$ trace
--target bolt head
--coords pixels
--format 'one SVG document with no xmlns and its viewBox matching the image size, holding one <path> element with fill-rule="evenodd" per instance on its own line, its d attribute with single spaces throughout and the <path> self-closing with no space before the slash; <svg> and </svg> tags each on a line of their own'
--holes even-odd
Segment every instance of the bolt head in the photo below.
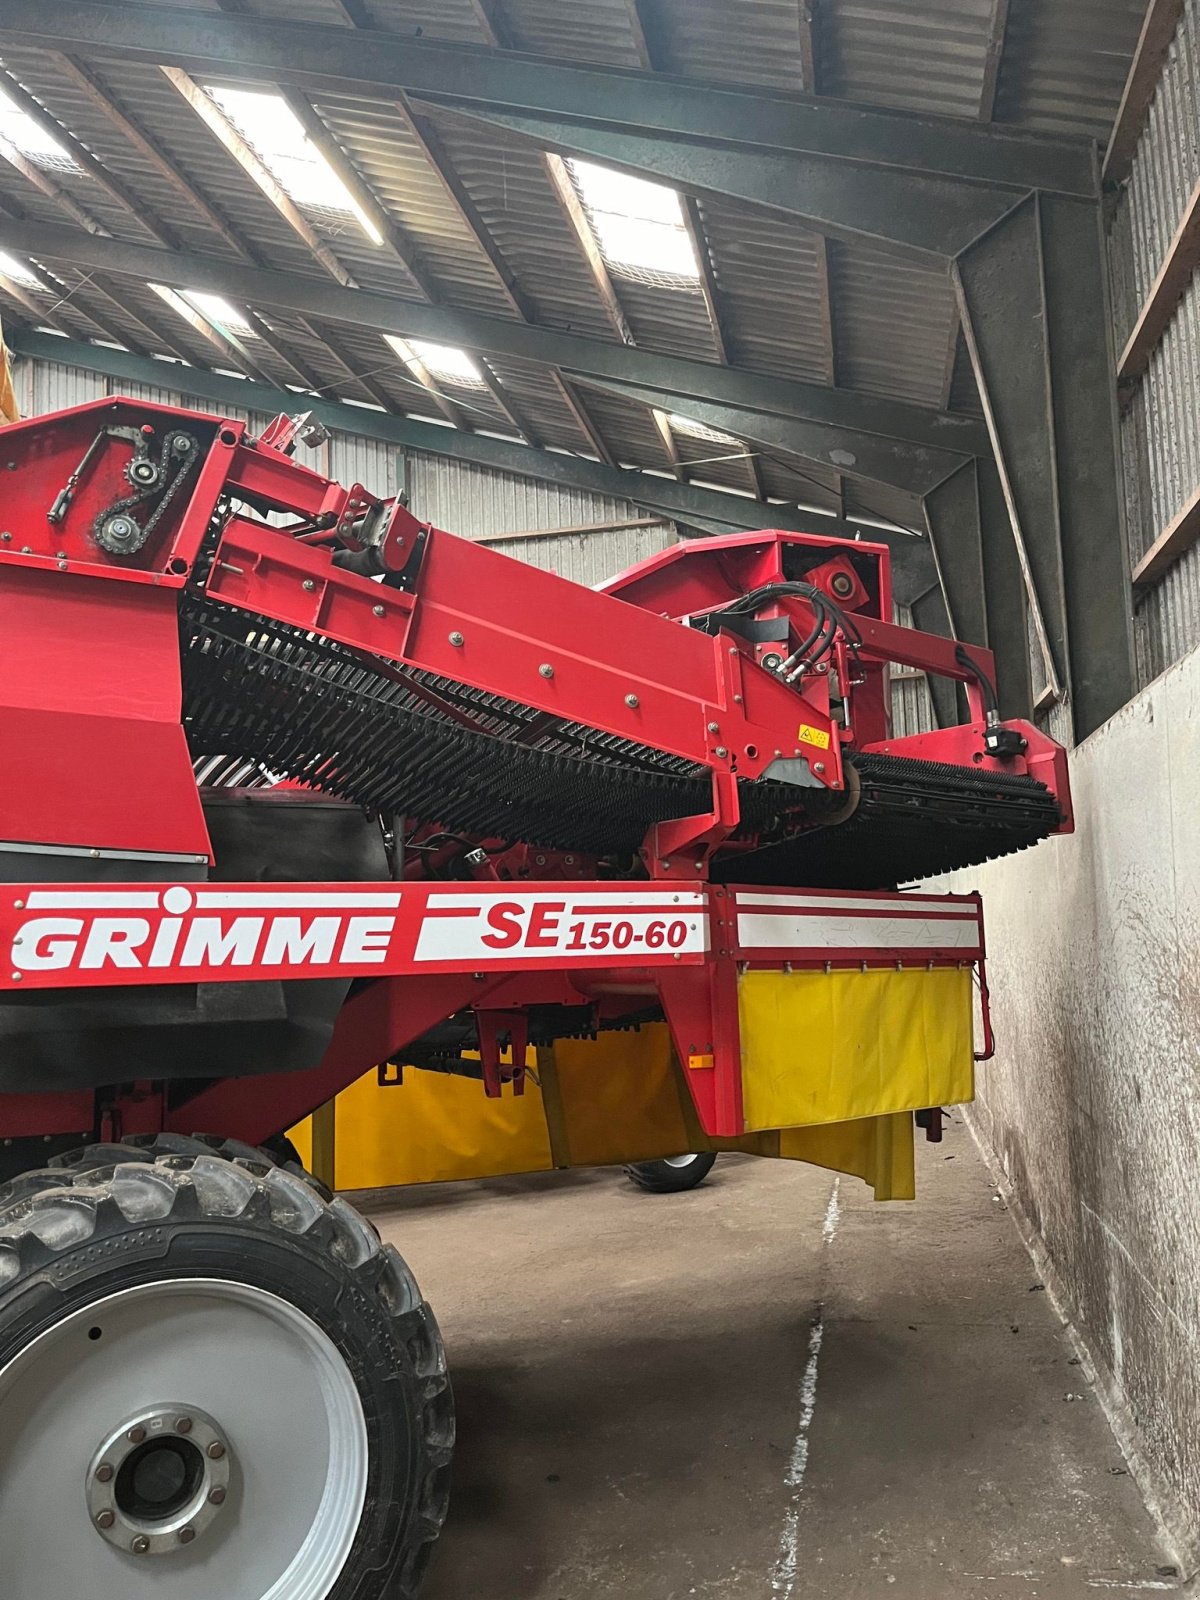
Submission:
<svg viewBox="0 0 1200 1600">
<path fill-rule="evenodd" d="M 714 721 L 710 721 L 707 726 L 708 732 L 716 734 L 719 730 L 719 724 Z"/>
<path fill-rule="evenodd" d="M 102 1483 L 108 1483 L 114 1478 L 114 1469 L 112 1465 L 108 1463 L 103 1463 L 97 1468 L 96 1475 L 97 1480 Z"/>
<path fill-rule="evenodd" d="M 210 1503 L 217 1506 L 221 1505 L 226 1501 L 227 1492 L 224 1487 L 219 1486 L 213 1488 L 208 1497 Z"/>
<path fill-rule="evenodd" d="M 144 1442 L 147 1436 L 146 1430 L 144 1426 L 137 1424 L 128 1431 L 127 1436 L 128 1440 L 135 1445 L 139 1445 Z"/>
<path fill-rule="evenodd" d="M 314 591 L 316 586 L 314 580 L 310 579 L 304 579 L 302 585 L 303 589 L 308 592 Z"/>
<path fill-rule="evenodd" d="M 210 1459 L 219 1460 L 225 1456 L 226 1452 L 224 1444 L 219 1441 L 214 1441 L 207 1447 L 207 1453 Z"/>
<path fill-rule="evenodd" d="M 103 1510 L 96 1515 L 95 1520 L 97 1527 L 105 1530 L 109 1529 L 114 1525 L 115 1519 L 114 1513 L 110 1510 Z"/>
<path fill-rule="evenodd" d="M 825 771 L 825 762 L 819 761 L 814 764 L 814 771 L 822 775 Z"/>
<path fill-rule="evenodd" d="M 179 1434 L 184 1435 L 188 1434 L 192 1431 L 193 1425 L 193 1420 L 188 1416 L 180 1416 L 176 1422 L 176 1430 Z"/>
<path fill-rule="evenodd" d="M 455 647 L 461 647 L 464 642 L 464 635 L 460 632 L 456 630 L 448 634 L 449 643 Z"/>
<path fill-rule="evenodd" d="M 539 667 L 539 674 L 545 679 L 550 679 L 554 677 L 554 667 L 549 663 L 542 663 Z"/>
<path fill-rule="evenodd" d="M 718 758 L 722 759 L 727 756 L 727 748 L 723 746 L 717 746 L 715 749 L 715 754 Z"/>
<path fill-rule="evenodd" d="M 180 1529 L 178 1536 L 179 1542 L 184 1545 L 190 1544 L 196 1537 L 195 1529 L 189 1526 Z"/>
<path fill-rule="evenodd" d="M 376 617 L 381 618 L 385 616 L 385 607 L 381 604 L 377 604 L 373 606 L 373 613 Z"/>
<path fill-rule="evenodd" d="M 632 709 L 638 708 L 640 702 L 636 694 L 630 693 L 625 696 L 625 702 L 628 707 Z"/>
<path fill-rule="evenodd" d="M 150 1541 L 145 1535 L 139 1535 L 132 1541 L 131 1548 L 134 1554 L 143 1554 L 148 1552 L 150 1547 Z"/>
</svg>

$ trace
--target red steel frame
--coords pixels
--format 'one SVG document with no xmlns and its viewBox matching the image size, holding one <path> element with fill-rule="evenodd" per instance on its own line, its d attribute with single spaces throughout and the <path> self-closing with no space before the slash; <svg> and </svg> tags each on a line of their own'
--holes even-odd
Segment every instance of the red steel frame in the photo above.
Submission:
<svg viewBox="0 0 1200 1600">
<path fill-rule="evenodd" d="M 485 884 L 446 883 L 25 885 L 0 887 L 0 944 L 7 961 L 0 989 L 26 991 L 301 977 L 374 979 L 345 1006 L 325 1061 L 313 1071 L 223 1081 L 171 1112 L 144 1089 L 137 1098 L 144 1114 L 179 1132 L 209 1126 L 254 1142 L 291 1125 L 373 1066 L 389 1058 L 435 1023 L 469 1006 L 481 1017 L 486 1087 L 495 1094 L 514 1069 L 500 1067 L 499 1034 L 508 1031 L 518 1047 L 529 1006 L 593 1004 L 613 1019 L 657 999 L 673 1033 L 703 1127 L 713 1135 L 743 1132 L 737 995 L 738 968 L 982 965 L 985 957 L 979 896 L 781 890 L 719 886 L 693 881 Z M 18 1096 L 12 1113 L 23 1127 L 36 1115 L 39 1096 Z M 73 1114 L 92 1122 L 92 1096 L 70 1097 Z M 0 1130 L 10 1126 L 6 1097 L 0 1096 Z"/>
<path fill-rule="evenodd" d="M 161 1084 L 141 1084 L 101 1098 L 107 1130 L 212 1129 L 254 1141 L 289 1125 L 442 1019 L 470 1006 L 479 1018 L 487 1089 L 521 1088 L 521 1069 L 500 1067 L 499 1037 L 509 1035 L 517 1061 L 530 1005 L 591 1003 L 612 1019 L 657 999 L 671 1025 L 703 1126 L 714 1135 L 742 1132 L 736 979 L 740 964 L 984 963 L 978 899 L 714 888 L 702 876 L 708 858 L 738 827 L 738 777 L 759 777 L 781 760 L 810 787 L 843 787 L 843 743 L 1043 778 L 1070 816 L 1062 750 L 1025 723 L 1023 753 L 995 758 L 984 749 L 980 678 L 993 672 L 988 651 L 893 626 L 886 547 L 775 533 L 712 540 L 654 558 L 594 592 L 423 524 L 400 505 L 333 483 L 282 454 L 287 429 L 251 441 L 242 424 L 113 399 L 5 429 L 6 499 L 0 536 L 0 619 L 8 651 L 0 686 L 0 739 L 8 780 L 0 804 L 0 847 L 147 855 L 163 861 L 160 883 L 11 884 L 0 889 L 1 990 L 333 975 L 364 980 L 343 1008 L 325 1061 L 310 1071 L 220 1082 L 171 1110 Z M 643 853 L 652 881 L 260 885 L 171 881 L 201 875 L 211 853 L 181 722 L 177 592 L 198 582 L 209 597 L 333 639 L 376 660 L 441 675 L 691 761 L 713 775 L 712 810 L 653 829 Z M 835 715 L 828 665 L 796 687 L 761 666 L 766 648 L 679 624 L 781 574 L 789 544 L 876 563 L 873 608 L 855 613 L 861 648 L 839 637 L 832 659 L 843 703 Z M 100 453 L 59 522 L 45 514 L 100 429 L 190 430 L 203 450 L 198 469 L 135 560 L 107 555 L 94 538 L 95 518 L 128 491 L 128 447 L 115 439 Z M 888 739 L 885 665 L 894 661 L 964 683 L 972 722 L 913 740 Z M 0 1137 L 93 1128 L 95 1095 L 0 1095 Z M 390 582 L 378 583 L 334 563 L 336 551 L 361 548 L 368 526 Z M 268 511 L 297 519 L 283 528 L 256 519 Z M 779 930 L 777 944 L 760 943 L 763 917 Z M 788 598 L 764 614 L 788 616 Z"/>
</svg>

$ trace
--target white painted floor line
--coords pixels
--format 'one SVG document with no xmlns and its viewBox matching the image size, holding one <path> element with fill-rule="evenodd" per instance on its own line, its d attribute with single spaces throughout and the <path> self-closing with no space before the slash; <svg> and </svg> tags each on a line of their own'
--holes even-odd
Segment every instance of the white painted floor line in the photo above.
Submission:
<svg viewBox="0 0 1200 1600">
<path fill-rule="evenodd" d="M 810 1428 L 815 1408 L 819 1354 L 823 1338 L 822 1308 L 818 1306 L 809 1334 L 807 1359 L 800 1387 L 800 1411 L 796 1435 L 784 1480 L 791 1492 L 780 1539 L 779 1552 L 771 1577 L 773 1592 L 783 1600 L 790 1600 L 794 1590 L 798 1568 L 800 1504 L 808 1462 Z"/>
<path fill-rule="evenodd" d="M 797 1579 L 800 1508 L 809 1455 L 809 1434 L 815 1409 L 819 1355 L 824 1335 L 823 1307 L 818 1304 L 810 1327 L 807 1358 L 799 1389 L 800 1408 L 797 1429 L 784 1481 L 791 1492 L 780 1537 L 778 1555 L 771 1575 L 772 1591 L 780 1600 L 791 1600 Z M 840 1174 L 834 1180 L 822 1225 L 822 1241 L 825 1246 L 832 1245 L 840 1220 Z"/>
<path fill-rule="evenodd" d="M 1098 1578 L 1087 1579 L 1087 1587 L 1103 1588 L 1137 1592 L 1154 1591 L 1175 1591 L 1181 1588 L 1181 1583 L 1177 1581 L 1143 1580 L 1121 1580 Z"/>
<path fill-rule="evenodd" d="M 825 1244 L 831 1244 L 834 1238 L 840 1221 L 841 1212 L 839 1196 L 840 1188 L 840 1175 L 834 1181 L 822 1227 L 822 1237 Z"/>
</svg>

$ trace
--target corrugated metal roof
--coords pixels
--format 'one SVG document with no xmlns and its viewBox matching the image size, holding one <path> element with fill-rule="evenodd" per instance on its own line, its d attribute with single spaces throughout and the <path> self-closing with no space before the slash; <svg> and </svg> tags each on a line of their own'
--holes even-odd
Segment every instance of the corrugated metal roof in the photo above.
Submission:
<svg viewBox="0 0 1200 1600">
<path fill-rule="evenodd" d="M 819 79 L 822 92 L 897 108 L 972 118 L 979 116 L 993 0 L 846 0 L 823 11 Z"/>
<path fill-rule="evenodd" d="M 814 90 L 853 101 L 975 119 L 983 91 L 995 0 L 820 0 L 807 24 L 800 0 L 437 0 L 364 0 L 373 26 L 395 34 L 643 70 L 651 96 L 657 71 L 783 93 Z M 422 107 L 417 126 L 395 95 L 323 92 L 313 98 L 317 113 L 392 223 L 430 297 L 447 307 L 536 322 L 612 343 L 616 336 L 539 149 L 442 108 Z M 867 244 L 827 243 L 781 212 L 710 196 L 699 207 L 729 361 L 750 371 L 828 383 L 934 406 L 979 410 L 968 363 L 952 346 L 953 304 L 946 277 Z M 152 231 L 88 176 L 56 174 L 65 197 L 119 239 L 150 243 L 163 225 L 183 249 L 227 261 L 252 258 L 285 272 L 328 280 L 311 250 L 157 67 L 106 58 L 82 64 L 112 101 L 161 150 L 199 197 L 196 202 L 128 137 L 52 51 L 5 50 L 6 68 L 134 194 Z M 1017 125 L 1102 136 L 1112 120 L 1145 0 L 1010 0 L 994 115 Z M 273 340 L 246 342 L 256 368 L 278 384 L 310 384 L 345 399 L 428 415 L 435 405 L 375 332 L 259 307 Z M 117 337 L 141 348 L 170 349 L 201 365 L 228 361 L 141 284 L 49 262 L 68 295 L 27 291 L 36 307 L 77 337 Z M 447 388 L 465 424 L 512 434 L 514 422 L 540 443 L 592 453 L 594 447 L 551 370 L 534 362 L 497 358 L 488 362 L 499 391 Z M 675 289 L 613 276 L 626 319 L 640 348 L 714 362 L 719 346 L 699 287 Z M 309 216 L 322 240 L 361 286 L 400 298 L 420 298 L 422 290 L 391 248 L 373 245 L 353 217 Z M 588 391 L 582 397 L 607 451 L 622 462 L 662 469 L 663 444 L 645 408 Z M 766 493 L 836 508 L 842 491 L 835 474 L 774 452 L 757 458 Z M 0 206 L 38 221 L 70 222 L 69 211 L 0 161 Z M 250 12 L 290 23 L 350 24 L 338 0 L 245 0 Z M 744 490 L 754 482 L 747 464 L 703 462 L 705 478 Z M 898 507 L 891 490 L 845 487 L 854 506 Z M 1165 229 L 1185 176 L 1182 166 L 1155 216 Z M 5 318 L 29 319 L 29 306 L 0 292 Z M 705 443 L 686 439 L 678 448 L 685 463 L 712 453 Z M 1169 119 L 1166 97 L 1151 115 Z"/>
<path fill-rule="evenodd" d="M 794 91 L 805 90 L 800 39 L 801 7 L 797 0 L 656 0 L 653 10 L 659 21 L 658 69 L 698 79 L 738 83 Z"/>
<path fill-rule="evenodd" d="M 1146 8 L 1145 0 L 1011 0 L 994 115 L 996 120 L 1051 133 L 1081 134 L 1106 139 L 1118 106 Z"/>
<path fill-rule="evenodd" d="M 848 388 L 906 399 L 935 408 L 942 407 L 951 332 L 958 318 L 947 268 L 926 267 L 886 249 L 859 242 L 830 241 L 830 275 L 839 381 Z"/>
</svg>

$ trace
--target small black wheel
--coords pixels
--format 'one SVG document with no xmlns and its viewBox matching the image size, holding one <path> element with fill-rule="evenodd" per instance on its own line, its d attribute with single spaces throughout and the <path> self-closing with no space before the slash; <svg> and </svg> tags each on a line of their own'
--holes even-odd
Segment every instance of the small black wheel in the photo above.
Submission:
<svg viewBox="0 0 1200 1600">
<path fill-rule="evenodd" d="M 696 1188 L 708 1175 L 716 1159 L 716 1153 L 706 1152 L 659 1159 L 626 1165 L 623 1171 L 638 1188 L 650 1193 L 676 1193 Z"/>
<path fill-rule="evenodd" d="M 269 1154 L 278 1165 L 285 1167 L 293 1165 L 303 1169 L 303 1162 L 295 1145 L 286 1134 L 280 1133 L 264 1141 L 262 1148 Z"/>
<path fill-rule="evenodd" d="M 217 1595 L 257 1600 L 412 1600 L 446 1513 L 454 1429 L 452 1400 L 439 1330 L 405 1263 L 365 1219 L 262 1151 L 238 1143 L 166 1137 L 83 1149 L 0 1187 L 0 1544 L 5 1560 L 4 1600 L 37 1600 L 87 1594 L 93 1600 L 196 1600 Z"/>
</svg>

